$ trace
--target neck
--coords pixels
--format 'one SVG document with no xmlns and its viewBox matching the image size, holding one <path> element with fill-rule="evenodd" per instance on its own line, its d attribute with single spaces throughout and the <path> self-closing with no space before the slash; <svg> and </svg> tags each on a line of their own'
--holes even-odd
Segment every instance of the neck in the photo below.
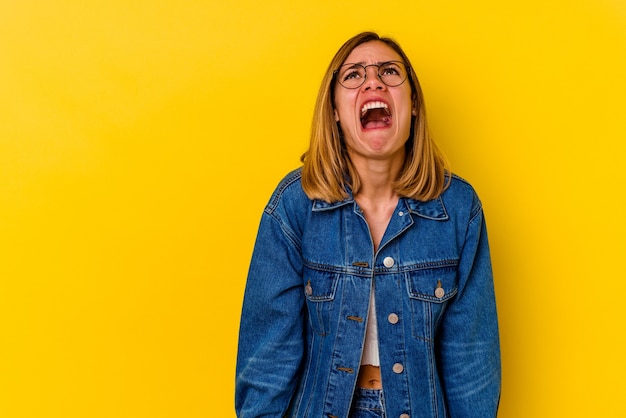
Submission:
<svg viewBox="0 0 626 418">
<path fill-rule="evenodd" d="M 358 192 L 357 200 L 366 200 L 370 202 L 379 202 L 381 203 L 393 201 L 397 201 L 398 197 L 393 188 L 393 183 L 398 177 L 402 164 L 402 159 L 387 160 L 357 159 L 352 160 L 361 182 L 361 186 Z"/>
<path fill-rule="evenodd" d="M 375 252 L 377 252 L 392 215 L 398 203 L 399 197 L 393 188 L 393 183 L 396 179 L 401 169 L 402 160 L 398 159 L 379 160 L 369 159 L 352 159 L 361 181 L 361 186 L 355 198 L 355 199 L 363 213 L 368 224 Z"/>
</svg>

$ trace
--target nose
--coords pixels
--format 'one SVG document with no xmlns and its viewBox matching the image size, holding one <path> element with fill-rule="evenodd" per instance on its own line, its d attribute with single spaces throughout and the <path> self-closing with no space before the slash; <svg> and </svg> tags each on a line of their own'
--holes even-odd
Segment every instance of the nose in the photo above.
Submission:
<svg viewBox="0 0 626 418">
<path fill-rule="evenodd" d="M 386 86 L 381 80 L 379 74 L 379 67 L 375 65 L 368 66 L 365 68 L 366 74 L 366 78 L 364 83 L 362 87 L 365 90 L 374 89 L 378 89 L 383 90 Z"/>
</svg>

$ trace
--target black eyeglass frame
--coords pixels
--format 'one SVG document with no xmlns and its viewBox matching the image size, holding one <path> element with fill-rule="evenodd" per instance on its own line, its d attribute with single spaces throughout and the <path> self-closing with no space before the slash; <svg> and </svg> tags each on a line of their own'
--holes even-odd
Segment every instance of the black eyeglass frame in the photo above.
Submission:
<svg viewBox="0 0 626 418">
<path fill-rule="evenodd" d="M 337 69 L 333 71 L 333 76 L 338 83 L 343 87 L 347 89 L 356 89 L 361 87 L 365 82 L 367 78 L 367 68 L 373 66 L 378 68 L 377 75 L 381 82 L 389 87 L 396 87 L 402 85 L 409 77 L 411 67 L 402 61 L 394 60 L 382 62 L 378 64 L 372 64 L 364 65 L 357 63 L 347 63 L 342 65 Z M 358 86 L 352 87 L 345 86 L 342 82 L 338 77 L 339 72 L 343 66 L 350 66 L 352 67 L 357 66 L 363 68 L 364 72 L 364 76 L 361 83 Z M 406 73 L 404 79 L 400 83 L 391 85 L 386 82 L 383 77 L 381 77 L 380 71 L 385 65 L 390 63 L 401 64 L 404 68 Z"/>
</svg>

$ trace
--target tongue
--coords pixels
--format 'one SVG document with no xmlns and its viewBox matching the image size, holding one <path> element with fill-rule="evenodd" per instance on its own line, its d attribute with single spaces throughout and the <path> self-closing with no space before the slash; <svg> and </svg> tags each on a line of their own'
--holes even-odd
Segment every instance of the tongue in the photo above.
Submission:
<svg viewBox="0 0 626 418">
<path fill-rule="evenodd" d="M 367 112 L 361 120 L 363 128 L 368 129 L 374 128 L 385 127 L 389 125 L 391 121 L 390 117 L 385 109 L 372 109 Z"/>
</svg>

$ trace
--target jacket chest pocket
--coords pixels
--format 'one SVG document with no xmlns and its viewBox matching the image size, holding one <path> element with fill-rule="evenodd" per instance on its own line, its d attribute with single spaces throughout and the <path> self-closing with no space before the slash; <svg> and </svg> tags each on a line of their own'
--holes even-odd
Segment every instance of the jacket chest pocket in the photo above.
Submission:
<svg viewBox="0 0 626 418">
<path fill-rule="evenodd" d="M 327 335 L 330 331 L 330 319 L 338 281 L 339 281 L 339 274 L 308 269 L 304 273 L 304 292 L 306 297 L 306 301 L 309 323 L 313 331 L 319 335 Z"/>
<path fill-rule="evenodd" d="M 457 270 L 456 265 L 447 265 L 445 266 L 422 269 L 409 272 L 406 277 L 407 290 L 410 302 L 412 329 L 412 333 L 414 337 L 430 342 L 434 340 L 435 329 L 448 301 L 457 294 Z"/>
</svg>

